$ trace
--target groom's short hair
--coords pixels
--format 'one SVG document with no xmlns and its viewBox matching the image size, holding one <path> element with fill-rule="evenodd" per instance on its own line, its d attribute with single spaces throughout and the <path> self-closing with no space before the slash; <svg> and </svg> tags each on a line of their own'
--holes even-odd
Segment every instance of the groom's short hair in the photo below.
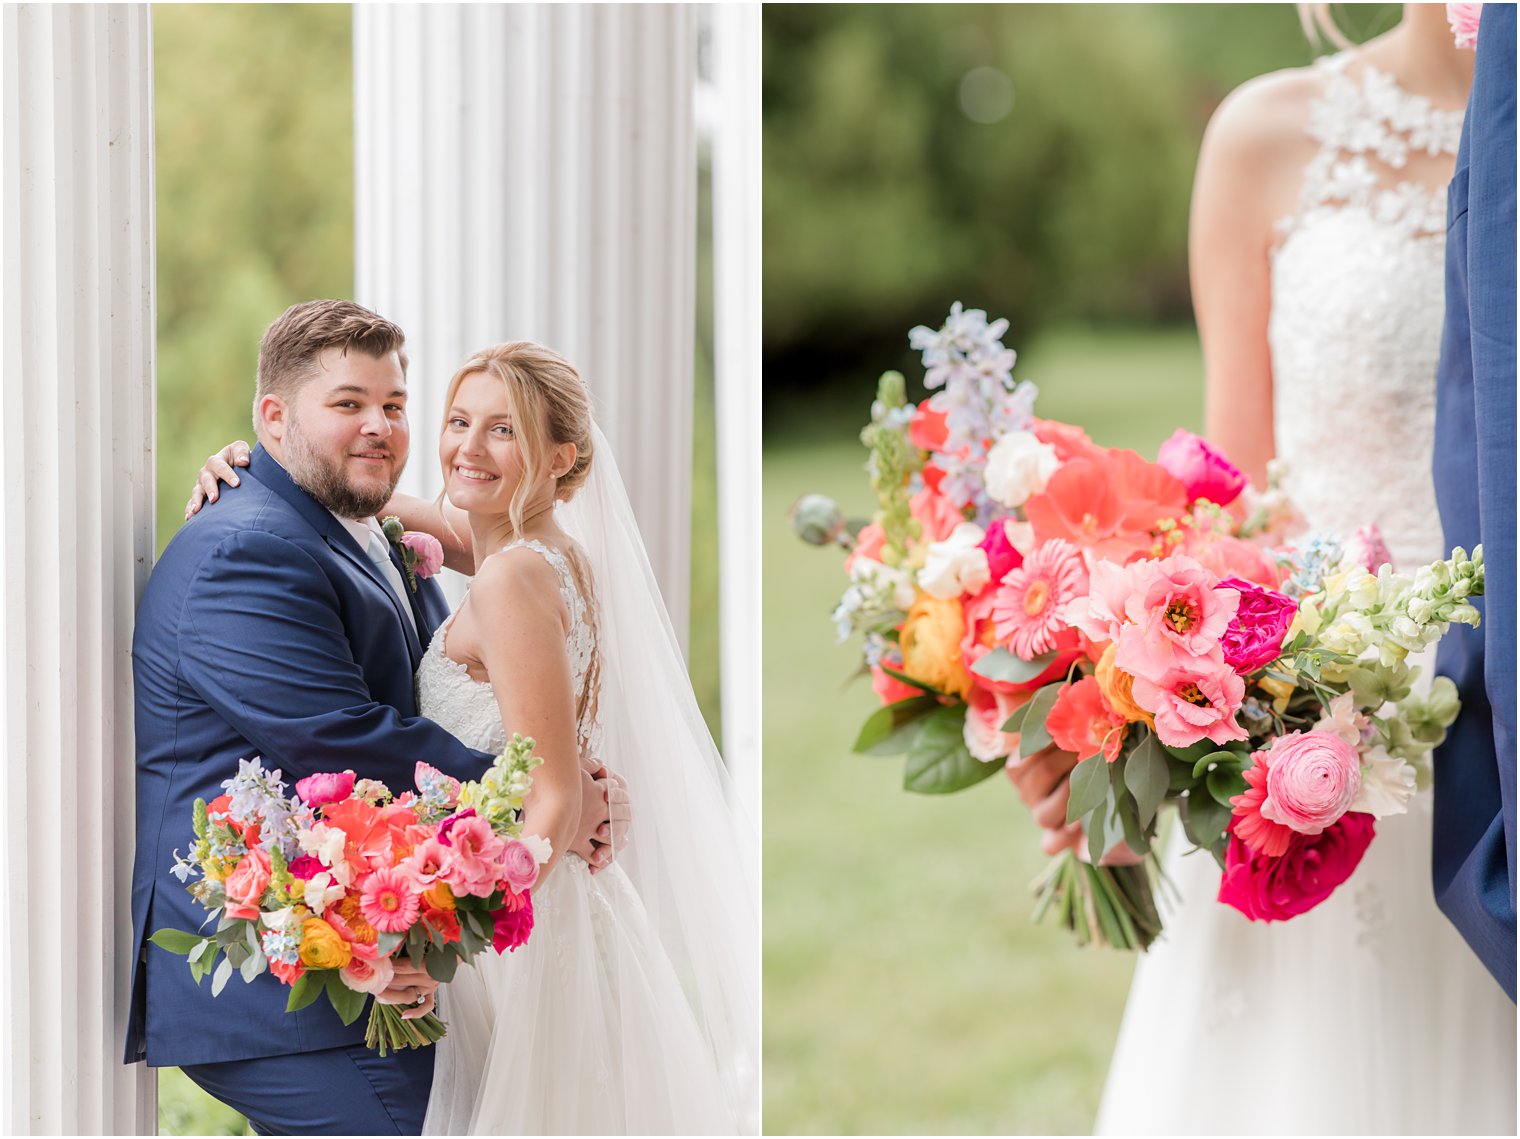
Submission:
<svg viewBox="0 0 1520 1139">
<path fill-rule="evenodd" d="M 255 399 L 255 423 L 258 401 L 268 394 L 276 394 L 287 400 L 314 375 L 316 359 L 328 348 L 339 348 L 344 355 L 353 350 L 379 359 L 395 351 L 404 377 L 408 362 L 404 349 L 405 336 L 400 327 L 352 301 L 327 299 L 307 301 L 291 306 L 266 329 L 259 347 Z"/>
</svg>

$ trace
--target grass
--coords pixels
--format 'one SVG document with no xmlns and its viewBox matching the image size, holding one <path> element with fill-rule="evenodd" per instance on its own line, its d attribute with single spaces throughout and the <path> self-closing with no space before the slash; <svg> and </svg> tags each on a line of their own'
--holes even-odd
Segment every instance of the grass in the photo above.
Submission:
<svg viewBox="0 0 1520 1139">
<path fill-rule="evenodd" d="M 1089 1133 L 1133 962 L 1112 952 L 1076 949 L 1062 929 L 1032 924 L 1028 883 L 1042 865 L 1037 833 L 1010 786 L 1001 777 L 945 798 L 909 795 L 900 789 L 900 760 L 851 755 L 853 735 L 877 702 L 864 681 L 845 682 L 858 666 L 858 644 L 835 645 L 829 614 L 843 586 L 837 555 L 804 546 L 789 533 L 784 511 L 803 492 L 830 492 L 851 515 L 867 515 L 872 505 L 861 467 L 864 455 L 848 424 L 829 444 L 768 437 L 764 460 L 764 840 L 765 1130 L 769 1133 Z M 1016 372 L 1041 384 L 1040 415 L 1083 423 L 1099 443 L 1134 447 L 1149 456 L 1175 426 L 1199 427 L 1197 341 L 1188 333 L 1069 330 L 1030 345 Z M 862 417 L 872 394 L 861 392 Z"/>
</svg>

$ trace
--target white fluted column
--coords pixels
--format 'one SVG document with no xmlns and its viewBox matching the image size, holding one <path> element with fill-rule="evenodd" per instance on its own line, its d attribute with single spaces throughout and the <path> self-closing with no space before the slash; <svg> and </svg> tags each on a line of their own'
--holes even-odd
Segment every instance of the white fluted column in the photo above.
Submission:
<svg viewBox="0 0 1520 1139">
<path fill-rule="evenodd" d="M 7 546 L 0 695 L 5 753 L 0 909 L 5 915 L 0 953 L 0 1074 L 5 1095 L 0 1125 L 8 1133 L 110 1134 L 154 1131 L 155 1099 L 148 1070 L 121 1064 L 131 966 L 129 898 L 134 829 L 132 702 L 129 652 L 134 608 L 153 558 L 153 222 L 150 16 L 147 4 L 88 6 L 6 5 L 3 14 L 4 208 L 3 402 L 0 406 L 0 528 Z"/>
<path fill-rule="evenodd" d="M 695 290 L 696 158 L 692 105 L 696 41 L 694 9 L 678 5 L 428 5 L 355 6 L 356 299 L 399 323 L 408 335 L 414 455 L 402 488 L 432 497 L 441 488 L 435 449 L 446 382 L 468 353 L 506 339 L 533 339 L 553 347 L 577 366 L 593 391 L 599 420 L 616 450 L 666 603 L 684 644 L 689 598 L 690 490 Z"/>
<path fill-rule="evenodd" d="M 738 790 L 754 820 L 760 820 L 760 690 L 759 647 L 761 643 L 759 529 L 761 506 L 759 426 L 761 418 L 761 10 L 758 4 L 718 4 L 712 8 L 713 80 L 717 102 L 712 141 L 715 375 L 718 470 L 718 503 L 723 751 Z"/>
</svg>

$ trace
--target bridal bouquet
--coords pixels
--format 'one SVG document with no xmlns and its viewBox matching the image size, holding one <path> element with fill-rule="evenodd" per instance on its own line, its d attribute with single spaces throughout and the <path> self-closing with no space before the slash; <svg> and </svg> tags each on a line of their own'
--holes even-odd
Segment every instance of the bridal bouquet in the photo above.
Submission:
<svg viewBox="0 0 1520 1139">
<path fill-rule="evenodd" d="M 1015 355 L 1000 342 L 1007 324 L 956 304 L 942 329 L 912 329 L 934 395 L 916 406 L 906 401 L 902 375 L 884 374 L 863 441 L 880 510 L 870 523 L 846 522 L 830 499 L 808 495 L 793 508 L 793 524 L 806 541 L 846 547 L 849 584 L 833 616 L 841 640 L 858 632 L 881 708 L 867 720 L 854 747 L 861 753 L 906 756 L 904 786 L 919 793 L 946 793 L 969 787 L 1053 743 L 1080 758 L 1070 777 L 1069 821 L 1084 824 L 1085 860 L 1067 851 L 1035 882 L 1038 918 L 1053 910 L 1078 939 L 1144 950 L 1162 929 L 1153 891 L 1157 829 L 1163 807 L 1174 806 L 1190 844 L 1210 851 L 1223 871 L 1218 899 L 1256 921 L 1286 920 L 1319 904 L 1353 872 L 1373 837 L 1375 820 L 1405 812 L 1424 763 L 1459 710 L 1454 685 L 1443 677 L 1417 695 L 1408 655 L 1435 643 L 1454 622 L 1476 625 L 1484 575 L 1480 548 L 1405 574 L 1394 572 L 1375 526 L 1345 538 L 1305 533 L 1276 481 L 1262 494 L 1212 445 L 1180 429 L 1150 462 L 1134 452 L 1098 447 L 1079 427 L 1034 417 L 1035 386 L 1011 379 Z M 1104 856 L 1126 845 L 1139 865 L 1102 866 Z"/>
<path fill-rule="evenodd" d="M 247 983 L 267 969 L 291 989 L 286 1011 L 304 1008 L 324 993 L 346 1025 L 356 1021 L 368 996 L 381 994 L 391 982 L 395 959 L 403 954 L 441 983 L 490 946 L 499 954 L 525 943 L 533 927 L 531 888 L 550 853 L 547 839 L 521 836 L 521 808 L 540 758 L 533 756 L 534 741 L 516 735 L 481 780 L 462 784 L 422 762 L 416 765 L 417 792 L 394 796 L 384 784 L 348 772 L 315 774 L 300 780 L 289 798 L 280 771 L 265 771 L 258 758 L 243 761 L 216 801 L 194 803 L 195 846 L 172 869 L 188 890 L 218 923 L 210 935 L 159 929 L 150 940 L 187 958 L 196 982 L 213 973 L 212 992 L 218 995 L 236 969 Z M 372 1008 L 365 1043 L 380 1051 L 431 1044 L 445 1035 L 445 1024 L 434 1015 L 410 1020 L 377 999 Z"/>
</svg>

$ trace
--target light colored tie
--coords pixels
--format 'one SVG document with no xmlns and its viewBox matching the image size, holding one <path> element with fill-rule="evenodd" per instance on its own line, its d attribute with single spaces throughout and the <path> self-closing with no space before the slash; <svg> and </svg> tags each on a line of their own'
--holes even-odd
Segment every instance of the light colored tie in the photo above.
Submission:
<svg viewBox="0 0 1520 1139">
<path fill-rule="evenodd" d="M 370 529 L 367 552 L 372 561 L 377 565 L 402 603 L 402 609 L 408 621 L 416 632 L 415 619 L 413 615 L 405 581 L 390 556 L 389 546 L 385 538 Z"/>
</svg>

